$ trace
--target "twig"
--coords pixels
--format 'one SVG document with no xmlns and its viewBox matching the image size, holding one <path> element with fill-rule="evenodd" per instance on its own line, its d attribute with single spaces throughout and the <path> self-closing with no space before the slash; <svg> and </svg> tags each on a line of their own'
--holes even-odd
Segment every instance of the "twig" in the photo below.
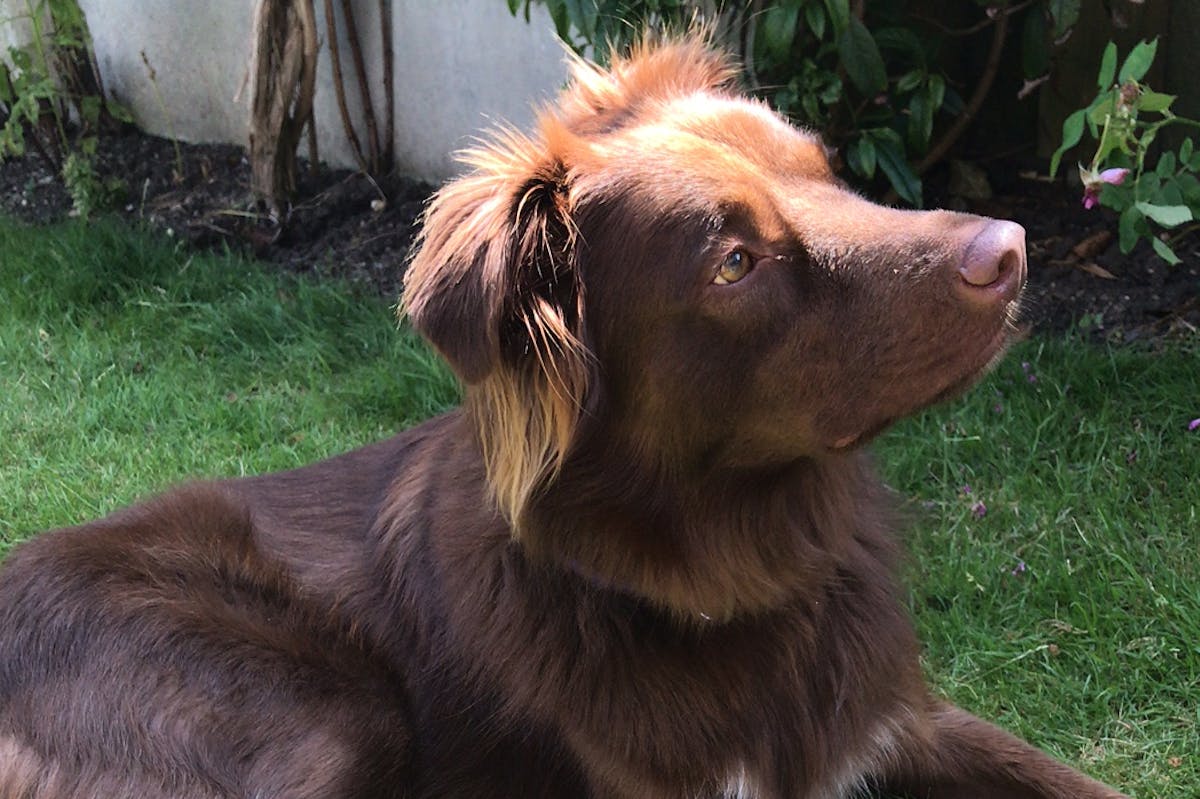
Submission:
<svg viewBox="0 0 1200 799">
<path fill-rule="evenodd" d="M 334 7 L 332 0 L 324 0 L 324 6 L 335 92 L 340 115 L 356 161 L 361 171 L 365 172 L 369 171 L 360 140 L 354 128 L 346 102 L 344 78 L 342 74 Z"/>
<path fill-rule="evenodd" d="M 379 138 L 373 104 L 367 74 L 351 0 L 341 0 L 344 21 L 351 52 L 352 62 L 358 82 L 367 132 L 368 162 L 372 171 L 377 171 L 379 164 Z"/>
<path fill-rule="evenodd" d="M 386 114 L 386 129 L 383 145 L 383 162 L 379 165 L 383 171 L 391 171 L 394 165 L 395 115 L 394 70 L 393 19 L 391 12 L 391 0 L 379 0 L 379 11 L 383 52 L 383 86 Z"/>
<path fill-rule="evenodd" d="M 320 162 L 319 157 L 318 141 L 315 126 L 315 122 L 314 118 L 310 116 L 307 128 L 307 136 L 309 155 L 310 173 L 315 173 L 318 171 Z"/>
<path fill-rule="evenodd" d="M 947 26 L 935 19 L 918 14 L 913 15 L 915 19 L 937 29 L 948 36 L 963 37 L 975 34 L 996 23 L 1002 18 L 1013 15 L 1032 5 L 1035 0 L 1025 0 L 1015 6 L 1004 8 L 997 8 L 994 15 L 987 16 L 982 20 L 974 25 L 960 29 L 954 29 Z"/>
</svg>

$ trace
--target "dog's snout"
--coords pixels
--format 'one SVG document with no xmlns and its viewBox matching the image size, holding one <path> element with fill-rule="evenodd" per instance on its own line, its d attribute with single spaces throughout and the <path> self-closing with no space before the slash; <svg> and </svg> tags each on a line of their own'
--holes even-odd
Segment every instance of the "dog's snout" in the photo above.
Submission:
<svg viewBox="0 0 1200 799">
<path fill-rule="evenodd" d="M 1026 264 L 1025 231 L 1021 225 L 1007 221 L 989 221 L 968 244 L 958 268 L 960 293 L 973 302 L 987 303 L 1011 300 L 1022 286 L 1025 278 Z"/>
</svg>

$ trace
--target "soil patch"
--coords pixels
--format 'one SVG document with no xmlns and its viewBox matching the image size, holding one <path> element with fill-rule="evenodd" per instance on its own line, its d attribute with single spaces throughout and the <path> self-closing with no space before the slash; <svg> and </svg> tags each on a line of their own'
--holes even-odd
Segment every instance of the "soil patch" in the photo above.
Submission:
<svg viewBox="0 0 1200 799">
<path fill-rule="evenodd" d="M 97 166 L 102 175 L 119 177 L 123 185 L 113 211 L 201 249 L 229 247 L 245 251 L 288 271 L 336 276 L 367 285 L 390 300 L 398 296 L 404 262 L 423 206 L 434 186 L 397 176 L 378 185 L 357 173 L 333 169 L 302 170 L 299 197 L 283 230 L 253 208 L 249 188 L 250 171 L 243 148 L 229 145 L 177 145 L 170 141 L 133 131 L 101 139 Z M 1080 330 L 1091 338 L 1122 342 L 1151 338 L 1195 335 L 1200 326 L 1200 236 L 1194 233 L 1172 244 L 1184 263 L 1170 267 L 1142 243 L 1129 255 L 1121 254 L 1115 240 L 1116 220 L 1107 210 L 1084 211 L 1075 195 L 1062 185 L 1043 182 L 1011 163 L 989 165 L 989 176 L 996 192 L 992 199 L 972 202 L 949 196 L 934 177 L 930 182 L 931 203 L 1015 220 L 1027 227 L 1030 273 L 1025 318 L 1040 331 Z M 72 202 L 58 180 L 33 156 L 0 164 L 0 210 L 31 223 L 46 223 L 68 216 Z"/>
</svg>

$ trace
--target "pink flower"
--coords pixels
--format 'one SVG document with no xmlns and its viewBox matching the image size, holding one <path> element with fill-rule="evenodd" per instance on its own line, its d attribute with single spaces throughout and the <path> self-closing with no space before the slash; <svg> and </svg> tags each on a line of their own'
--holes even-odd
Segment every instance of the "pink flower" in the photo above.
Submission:
<svg viewBox="0 0 1200 799">
<path fill-rule="evenodd" d="M 1085 208 L 1089 210 L 1098 205 L 1100 195 L 1105 185 L 1121 185 L 1128 176 L 1131 170 L 1127 168 L 1110 168 L 1097 172 L 1080 166 L 1079 170 L 1084 189 L 1082 202 Z"/>
<path fill-rule="evenodd" d="M 1111 185 L 1122 185 L 1131 170 L 1127 168 L 1110 168 L 1099 172 L 1099 178 L 1101 182 Z"/>
<path fill-rule="evenodd" d="M 987 506 L 981 501 L 974 503 L 971 509 L 975 518 L 983 518 L 987 513 Z"/>
<path fill-rule="evenodd" d="M 1198 418 L 1190 421 L 1187 428 L 1189 432 L 1193 432 L 1200 428 L 1200 418 Z"/>
</svg>

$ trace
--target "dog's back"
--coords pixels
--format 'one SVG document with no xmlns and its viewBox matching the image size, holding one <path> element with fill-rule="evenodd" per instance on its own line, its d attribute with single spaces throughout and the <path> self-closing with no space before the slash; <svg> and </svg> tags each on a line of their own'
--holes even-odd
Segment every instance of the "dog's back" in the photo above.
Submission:
<svg viewBox="0 0 1200 799">
<path fill-rule="evenodd" d="M 19 548 L 5 566 L 0 591 L 0 797 L 171 797 L 385 795 L 377 786 L 395 784 L 406 759 L 407 730 L 399 679 L 353 635 L 349 622 L 312 600 L 283 566 L 262 552 L 246 505 L 218 485 L 187 488 L 89 525 L 45 534 Z"/>
</svg>

